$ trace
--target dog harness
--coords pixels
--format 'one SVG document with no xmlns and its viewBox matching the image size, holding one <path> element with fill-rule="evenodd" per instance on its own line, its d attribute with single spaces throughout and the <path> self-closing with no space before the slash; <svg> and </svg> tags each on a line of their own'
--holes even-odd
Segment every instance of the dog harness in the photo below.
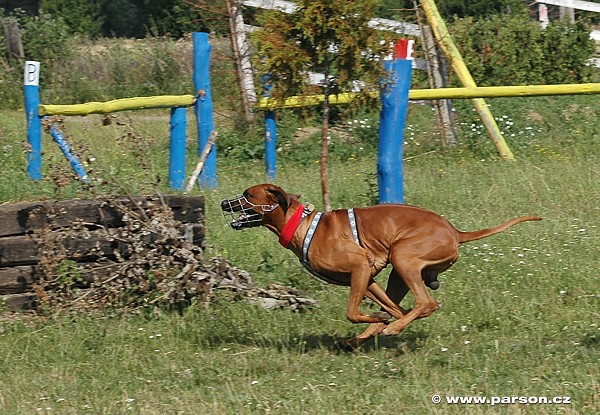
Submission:
<svg viewBox="0 0 600 415">
<path fill-rule="evenodd" d="M 308 258 L 308 252 L 313 238 L 322 216 L 322 212 L 317 212 L 311 223 L 303 241 L 302 252 L 302 258 L 300 261 L 307 270 L 309 272 L 316 277 L 328 283 L 338 285 L 348 285 L 331 279 L 313 270 L 310 266 Z M 348 216 L 353 237 L 356 243 L 360 245 L 360 242 L 357 229 L 355 215 L 353 209 L 348 209 Z"/>
</svg>

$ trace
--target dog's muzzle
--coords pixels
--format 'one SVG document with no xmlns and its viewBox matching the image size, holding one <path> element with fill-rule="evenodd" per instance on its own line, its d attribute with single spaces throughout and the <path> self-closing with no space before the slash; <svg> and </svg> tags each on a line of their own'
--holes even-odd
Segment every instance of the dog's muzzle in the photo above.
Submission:
<svg viewBox="0 0 600 415">
<path fill-rule="evenodd" d="M 272 211 L 279 206 L 278 204 L 268 205 L 251 203 L 243 194 L 230 199 L 226 199 L 221 202 L 221 209 L 225 218 L 231 220 L 230 225 L 234 230 L 239 230 L 249 228 L 257 227 L 262 225 L 264 214 Z"/>
</svg>

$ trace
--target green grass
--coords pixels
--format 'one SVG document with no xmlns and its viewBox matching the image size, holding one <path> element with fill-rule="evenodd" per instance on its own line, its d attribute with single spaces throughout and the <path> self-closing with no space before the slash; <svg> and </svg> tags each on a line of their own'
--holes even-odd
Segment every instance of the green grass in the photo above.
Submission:
<svg viewBox="0 0 600 415">
<path fill-rule="evenodd" d="M 334 414 L 595 414 L 600 409 L 599 371 L 600 347 L 599 304 L 600 287 L 597 265 L 600 260 L 598 219 L 600 212 L 600 115 L 596 97 L 492 100 L 495 116 L 512 120 L 515 137 L 506 134 L 518 160 L 514 164 L 500 161 L 486 137 L 470 127 L 470 110 L 458 108 L 464 127 L 461 147 L 443 152 L 436 145 L 428 108 L 411 108 L 409 123 L 416 136 L 406 146 L 407 156 L 429 153 L 405 162 L 406 202 L 436 211 L 465 231 L 493 226 L 520 214 L 538 214 L 544 221 L 521 224 L 504 233 L 463 246 L 458 264 L 440 276 L 441 288 L 433 294 L 444 306 L 429 318 L 414 322 L 400 336 L 379 339 L 353 354 L 337 353 L 335 342 L 359 333 L 365 326 L 349 324 L 344 315 L 348 289 L 322 284 L 303 271 L 296 258 L 277 244 L 275 236 L 264 229 L 235 232 L 228 228 L 217 206 L 221 199 L 240 193 L 246 186 L 265 181 L 262 160 L 231 156 L 220 158 L 218 189 L 193 192 L 207 196 L 207 244 L 209 253 L 225 255 L 233 264 L 250 271 L 261 287 L 273 282 L 300 287 L 320 301 L 320 307 L 310 312 L 264 311 L 246 302 L 230 302 L 225 296 L 206 309 L 194 306 L 182 315 L 165 313 L 156 316 L 31 318 L 25 315 L 0 322 L 0 412 L 4 414 Z M 91 193 L 126 189 L 134 193 L 166 188 L 168 122 L 164 119 L 150 120 L 132 115 L 132 126 L 150 150 L 145 169 L 130 154 L 136 148 L 120 138 L 124 128 L 115 124 L 102 128 L 94 117 L 68 123 L 66 127 L 76 143 L 86 143 L 86 153 L 96 157 L 96 174 L 108 180 Z M 2 113 L 0 138 L 3 172 L 0 178 L 0 201 L 91 195 L 75 181 L 58 188 L 53 182 L 29 183 L 24 173 L 22 113 Z M 342 149 L 333 155 L 330 175 L 334 208 L 371 204 L 376 161 L 372 149 L 354 158 Z M 277 183 L 320 207 L 319 170 L 311 155 L 280 164 Z M 571 405 L 433 405 L 433 396 L 570 396 Z M 65 163 L 47 140 L 45 160 L 48 175 Z M 286 132 L 281 139 L 292 151 L 296 145 Z M 158 185 L 147 177 L 161 176 Z M 190 140 L 190 160 L 196 149 Z M 250 149 L 253 143 L 239 142 Z"/>
</svg>

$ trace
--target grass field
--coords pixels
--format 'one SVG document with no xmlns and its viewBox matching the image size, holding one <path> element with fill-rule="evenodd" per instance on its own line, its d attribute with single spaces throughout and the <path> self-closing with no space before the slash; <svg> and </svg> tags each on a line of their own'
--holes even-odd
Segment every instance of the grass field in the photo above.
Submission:
<svg viewBox="0 0 600 415">
<path fill-rule="evenodd" d="M 407 203 L 435 210 L 463 231 L 491 227 L 521 213 L 541 215 L 544 221 L 521 224 L 504 233 L 463 246 L 458 264 L 440 276 L 441 288 L 433 294 L 444 306 L 429 318 L 416 321 L 398 337 L 382 338 L 352 354 L 336 352 L 335 342 L 359 333 L 365 326 L 350 324 L 344 317 L 347 289 L 317 282 L 302 269 L 296 258 L 277 244 L 276 237 L 263 228 L 236 233 L 226 226 L 217 202 L 265 179 L 256 137 L 237 141 L 223 126 L 218 189 L 194 192 L 207 196 L 207 253 L 224 255 L 235 265 L 249 271 L 261 287 L 273 282 L 300 287 L 320 302 L 320 307 L 310 312 L 266 311 L 245 302 L 216 301 L 207 309 L 192 307 L 183 314 L 165 313 L 151 317 L 72 316 L 54 317 L 4 316 L 0 325 L 0 413 L 5 414 L 435 414 L 594 414 L 600 412 L 600 313 L 600 281 L 597 265 L 600 260 L 600 112 L 597 96 L 580 97 L 492 100 L 493 110 L 518 160 L 513 163 L 502 162 L 465 105 L 461 113 L 461 146 L 445 152 L 437 147 L 428 107 L 411 107 L 407 139 L 405 173 Z M 163 117 L 133 114 L 125 124 L 100 127 L 100 119 L 91 117 L 68 122 L 65 128 L 77 147 L 96 158 L 93 174 L 106 180 L 90 191 L 70 180 L 66 164 L 47 139 L 45 146 L 46 181 L 29 183 L 24 172 L 23 113 L 2 113 L 0 125 L 0 202 L 46 198 L 88 197 L 97 193 L 166 191 L 168 121 Z M 368 142 L 336 144 L 330 171 L 333 208 L 373 204 L 376 164 L 374 146 Z M 294 123 L 283 119 L 278 184 L 320 207 L 318 153 L 309 149 L 310 143 L 291 140 Z M 533 403 L 449 404 L 446 399 L 453 396 L 526 397 Z M 538 397 L 570 397 L 570 404 L 533 404 Z M 158 185 L 147 179 L 156 175 L 163 179 Z M 437 393 L 443 398 L 440 404 L 431 403 Z"/>
</svg>

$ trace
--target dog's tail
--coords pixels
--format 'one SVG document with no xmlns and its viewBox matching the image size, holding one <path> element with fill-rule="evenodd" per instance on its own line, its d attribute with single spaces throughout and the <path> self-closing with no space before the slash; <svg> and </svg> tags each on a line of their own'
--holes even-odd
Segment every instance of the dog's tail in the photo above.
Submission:
<svg viewBox="0 0 600 415">
<path fill-rule="evenodd" d="M 459 239 L 460 244 L 484 238 L 506 230 L 507 229 L 516 224 L 527 221 L 538 221 L 543 219 L 541 217 L 533 216 L 523 216 L 521 217 L 514 218 L 497 227 L 470 232 L 464 232 L 458 231 Z"/>
</svg>

